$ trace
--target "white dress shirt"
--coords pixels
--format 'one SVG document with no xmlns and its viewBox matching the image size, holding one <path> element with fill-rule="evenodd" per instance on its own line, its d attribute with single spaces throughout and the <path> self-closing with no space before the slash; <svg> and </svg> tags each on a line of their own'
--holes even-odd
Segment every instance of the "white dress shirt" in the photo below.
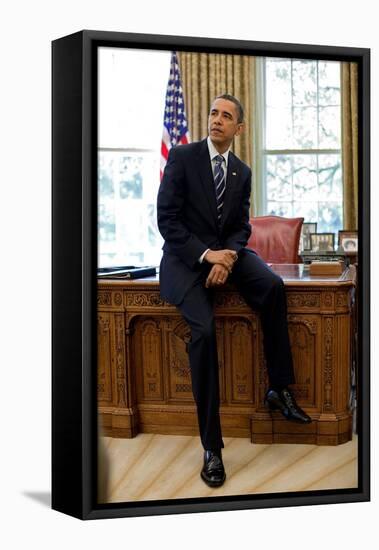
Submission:
<svg viewBox="0 0 379 550">
<path fill-rule="evenodd" d="M 228 157 L 230 150 L 230 148 L 222 154 L 217 151 L 211 140 L 210 136 L 208 136 L 207 139 L 207 143 L 211 162 L 212 168 L 213 175 L 214 173 L 216 162 L 215 157 L 221 154 L 223 157 L 225 161 L 225 176 L 226 174 L 228 162 Z M 204 252 L 200 257 L 198 262 L 202 263 L 206 254 L 210 249 L 208 249 L 204 251 Z"/>
</svg>

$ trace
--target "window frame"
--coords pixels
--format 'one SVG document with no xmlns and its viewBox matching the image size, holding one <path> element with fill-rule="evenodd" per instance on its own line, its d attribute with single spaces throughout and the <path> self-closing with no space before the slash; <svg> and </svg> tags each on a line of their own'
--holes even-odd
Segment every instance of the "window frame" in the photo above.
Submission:
<svg viewBox="0 0 379 550">
<path fill-rule="evenodd" d="M 149 264 L 158 266 L 163 240 L 159 232 L 155 234 L 157 243 L 154 247 L 149 243 L 147 232 L 139 252 L 144 259 L 141 261 L 135 257 L 136 251 L 129 254 L 124 248 L 120 247 L 118 236 L 120 229 L 120 220 L 119 211 L 121 205 L 117 202 L 121 200 L 117 194 L 119 186 L 114 180 L 114 216 L 115 226 L 114 241 L 102 241 L 100 237 L 100 225 L 98 225 L 98 267 L 110 267 L 114 265 L 132 265 L 141 266 Z M 117 134 L 116 144 L 112 145 L 107 139 L 101 139 L 100 127 L 98 127 L 97 157 L 98 161 L 103 153 L 119 155 L 132 156 L 140 154 L 145 157 L 150 157 L 152 163 L 156 164 L 156 186 L 154 194 L 157 196 L 160 182 L 159 171 L 162 141 L 154 138 L 155 149 L 153 148 L 151 140 L 145 143 L 141 142 L 137 147 L 129 146 L 130 140 L 126 137 L 124 146 L 120 141 Z M 117 85 L 121 68 L 128 72 L 128 58 L 123 58 L 124 49 L 115 47 L 102 46 L 97 49 L 98 77 L 98 85 L 100 90 L 100 79 L 105 77 L 108 70 L 114 79 L 115 85 Z M 158 50 L 158 54 L 167 56 L 167 74 L 162 73 L 161 90 L 165 96 L 167 92 L 167 86 L 169 75 L 171 50 Z M 161 137 L 163 132 L 165 114 L 163 105 L 161 112 Z M 146 54 L 146 48 L 130 48 L 137 54 Z M 140 229 L 139 224 L 133 237 L 139 243 L 140 239 L 136 238 Z M 140 200 L 149 204 L 144 193 Z M 102 108 L 100 94 L 98 100 L 98 109 Z M 99 206 L 102 202 L 98 193 L 97 201 Z M 143 179 L 143 192 L 145 188 L 146 183 Z M 157 138 L 159 133 L 157 126 L 156 131 Z M 148 210 L 145 210 L 144 215 L 148 215 Z M 100 122 L 100 112 L 98 112 L 98 119 Z M 119 99 L 116 94 L 116 104 Z M 105 131 L 105 136 L 109 137 Z M 156 209 L 156 200 L 154 205 Z"/>
<path fill-rule="evenodd" d="M 267 156 L 272 155 L 316 155 L 318 167 L 318 156 L 324 154 L 337 154 L 340 158 L 342 189 L 341 212 L 341 230 L 344 223 L 343 198 L 343 184 L 344 178 L 342 152 L 342 97 L 340 104 L 340 115 L 341 119 L 340 130 L 340 149 L 325 148 L 303 149 L 287 148 L 289 149 L 266 149 L 266 60 L 270 56 L 256 57 L 255 72 L 255 114 L 253 124 L 253 156 L 254 160 L 253 181 L 252 189 L 253 193 L 252 204 L 252 215 L 257 216 L 267 215 L 268 210 L 267 177 Z M 342 80 L 341 76 L 342 66 L 341 61 L 337 61 L 340 63 L 340 89 L 341 91 Z M 288 59 L 291 63 L 297 59 L 284 57 L 280 59 Z M 291 197 L 291 201 L 286 201 L 293 203 L 293 197 Z M 318 110 L 317 108 L 317 124 L 318 122 Z M 291 189 L 293 192 L 293 185 L 291 182 Z M 304 220 L 307 221 L 320 221 L 318 220 Z"/>
</svg>

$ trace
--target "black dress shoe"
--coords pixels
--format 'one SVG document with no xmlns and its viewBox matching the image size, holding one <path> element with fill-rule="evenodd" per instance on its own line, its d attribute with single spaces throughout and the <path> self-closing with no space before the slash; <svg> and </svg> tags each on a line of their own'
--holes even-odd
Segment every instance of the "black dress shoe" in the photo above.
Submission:
<svg viewBox="0 0 379 550">
<path fill-rule="evenodd" d="M 265 397 L 264 404 L 270 408 L 270 410 L 280 410 L 284 417 L 288 420 L 300 423 L 310 423 L 312 420 L 297 404 L 294 397 L 288 388 L 284 388 L 279 392 L 272 389 L 268 390 Z"/>
<path fill-rule="evenodd" d="M 221 450 L 215 451 L 206 450 L 204 453 L 204 463 L 203 468 L 201 472 L 201 476 L 203 480 L 208 486 L 212 487 L 216 487 L 220 486 L 224 483 L 226 476 L 222 459 L 221 454 Z"/>
</svg>

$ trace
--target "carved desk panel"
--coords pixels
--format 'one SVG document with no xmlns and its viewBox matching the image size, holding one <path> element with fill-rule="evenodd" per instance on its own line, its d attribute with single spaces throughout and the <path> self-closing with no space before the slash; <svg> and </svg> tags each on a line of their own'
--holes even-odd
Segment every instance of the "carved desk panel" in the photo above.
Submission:
<svg viewBox="0 0 379 550">
<path fill-rule="evenodd" d="M 247 305 L 232 285 L 227 285 L 216 291 L 215 309 L 220 375 L 221 418 L 224 436 L 249 437 L 255 443 L 305 443 L 325 445 L 336 445 L 351 439 L 352 416 L 349 407 L 351 348 L 351 312 L 355 281 L 355 267 L 349 267 L 341 277 L 314 278 L 308 276 L 302 265 L 277 265 L 272 268 L 283 277 L 287 295 L 289 329 L 295 369 L 296 383 L 292 387 L 297 401 L 314 421 L 308 425 L 298 425 L 284 420 L 280 413 L 267 411 L 262 403 L 268 382 L 263 350 L 262 333 L 259 318 Z M 197 418 L 191 388 L 191 379 L 187 349 L 190 335 L 189 328 L 176 308 L 160 299 L 158 277 L 132 281 L 98 280 L 98 403 L 105 434 L 116 437 L 133 437 L 140 432 L 198 435 Z"/>
</svg>

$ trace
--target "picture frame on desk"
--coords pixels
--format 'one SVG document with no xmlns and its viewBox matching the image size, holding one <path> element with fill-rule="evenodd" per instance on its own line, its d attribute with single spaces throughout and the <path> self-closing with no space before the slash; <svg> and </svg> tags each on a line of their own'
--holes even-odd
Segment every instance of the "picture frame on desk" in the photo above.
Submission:
<svg viewBox="0 0 379 550">
<path fill-rule="evenodd" d="M 338 244 L 342 247 L 345 252 L 358 253 L 358 231 L 340 230 L 338 236 Z"/>
<path fill-rule="evenodd" d="M 369 214 L 369 49 L 185 37 L 147 35 L 87 30 L 53 41 L 53 172 L 53 238 L 52 471 L 52 509 L 83 519 L 90 519 L 303 505 L 366 501 L 370 499 L 369 450 L 369 276 L 368 270 Z M 198 495 L 194 491 L 200 474 L 196 471 L 186 494 L 176 493 L 167 461 L 175 437 L 186 437 L 171 433 L 170 443 L 163 446 L 157 456 L 168 469 L 166 487 L 172 483 L 171 497 L 148 496 L 147 487 L 162 474 L 151 469 L 156 462 L 144 461 L 149 444 L 155 437 L 157 424 L 167 415 L 183 428 L 182 433 L 192 433 L 194 412 L 187 380 L 186 347 L 189 343 L 185 326 L 175 317 L 175 312 L 160 298 L 156 280 L 98 282 L 96 276 L 98 265 L 98 167 L 99 75 L 98 56 L 100 48 L 153 51 L 177 51 L 237 56 L 346 61 L 359 64 L 359 174 L 360 188 L 359 219 L 360 256 L 359 269 L 359 354 L 357 479 L 353 487 L 314 488 L 305 482 L 278 490 L 273 483 L 265 492 L 241 481 L 239 490 L 232 494 L 211 489 Z M 351 418 L 339 419 L 334 408 L 338 399 L 335 370 L 347 349 L 340 340 L 342 332 L 347 339 L 349 329 L 348 308 L 354 278 L 337 281 L 332 291 L 321 281 L 316 291 L 304 292 L 308 283 L 300 265 L 288 279 L 289 320 L 300 340 L 304 339 L 323 368 L 317 375 L 312 398 L 323 422 L 315 421 L 316 431 L 302 433 L 302 428 L 292 431 L 293 440 L 332 441 L 334 446 L 349 433 Z M 268 413 L 261 404 L 265 370 L 261 367 L 259 373 L 246 372 L 237 380 L 242 394 L 226 389 L 225 417 L 239 435 L 232 437 L 238 443 L 250 441 L 246 435 L 250 429 L 253 444 L 244 451 L 252 460 L 254 445 L 266 444 L 269 452 L 283 456 L 281 419 Z M 230 289 L 216 301 L 216 322 L 219 337 L 235 333 L 240 351 L 238 361 L 261 356 L 259 320 L 245 309 L 240 297 Z M 115 468 L 115 459 L 140 473 L 128 480 L 124 500 L 108 500 L 109 486 L 121 488 L 126 472 Z M 122 187 L 124 200 L 138 200 L 141 190 L 140 180 L 134 184 L 128 180 Z M 145 376 L 144 356 L 149 366 L 154 367 L 153 357 L 162 359 L 162 379 Z M 170 397 L 172 379 L 184 398 L 146 400 L 144 391 Z M 247 420 L 243 375 L 254 395 L 250 424 Z M 167 373 L 167 349 L 183 359 Z M 223 369 L 239 368 L 228 351 L 230 343 L 225 340 L 224 348 L 229 355 Z M 230 310 L 234 318 L 225 329 L 224 320 Z M 299 278 L 303 291 L 294 286 L 293 276 Z M 138 264 L 134 261 L 114 261 L 115 265 Z M 197 444 L 189 440 L 183 456 Z M 307 379 L 297 393 L 309 391 Z M 107 356 L 106 365 L 99 365 L 99 357 Z M 228 471 L 234 471 L 232 452 Z M 140 355 L 146 346 L 152 355 Z M 331 431 L 329 420 L 334 414 L 335 422 Z M 225 382 L 236 374 L 229 370 Z M 346 324 L 334 320 L 346 316 Z M 152 215 L 148 227 L 155 225 Z M 159 318 L 152 320 L 155 310 Z"/>
<path fill-rule="evenodd" d="M 311 250 L 311 242 L 310 235 L 313 233 L 317 233 L 317 222 L 304 222 L 302 226 L 302 235 L 301 233 L 302 241 L 302 250 L 307 251 Z"/>
<path fill-rule="evenodd" d="M 311 250 L 315 252 L 327 251 L 330 252 L 334 251 L 334 243 L 335 237 L 334 233 L 311 233 L 310 236 Z"/>
</svg>

